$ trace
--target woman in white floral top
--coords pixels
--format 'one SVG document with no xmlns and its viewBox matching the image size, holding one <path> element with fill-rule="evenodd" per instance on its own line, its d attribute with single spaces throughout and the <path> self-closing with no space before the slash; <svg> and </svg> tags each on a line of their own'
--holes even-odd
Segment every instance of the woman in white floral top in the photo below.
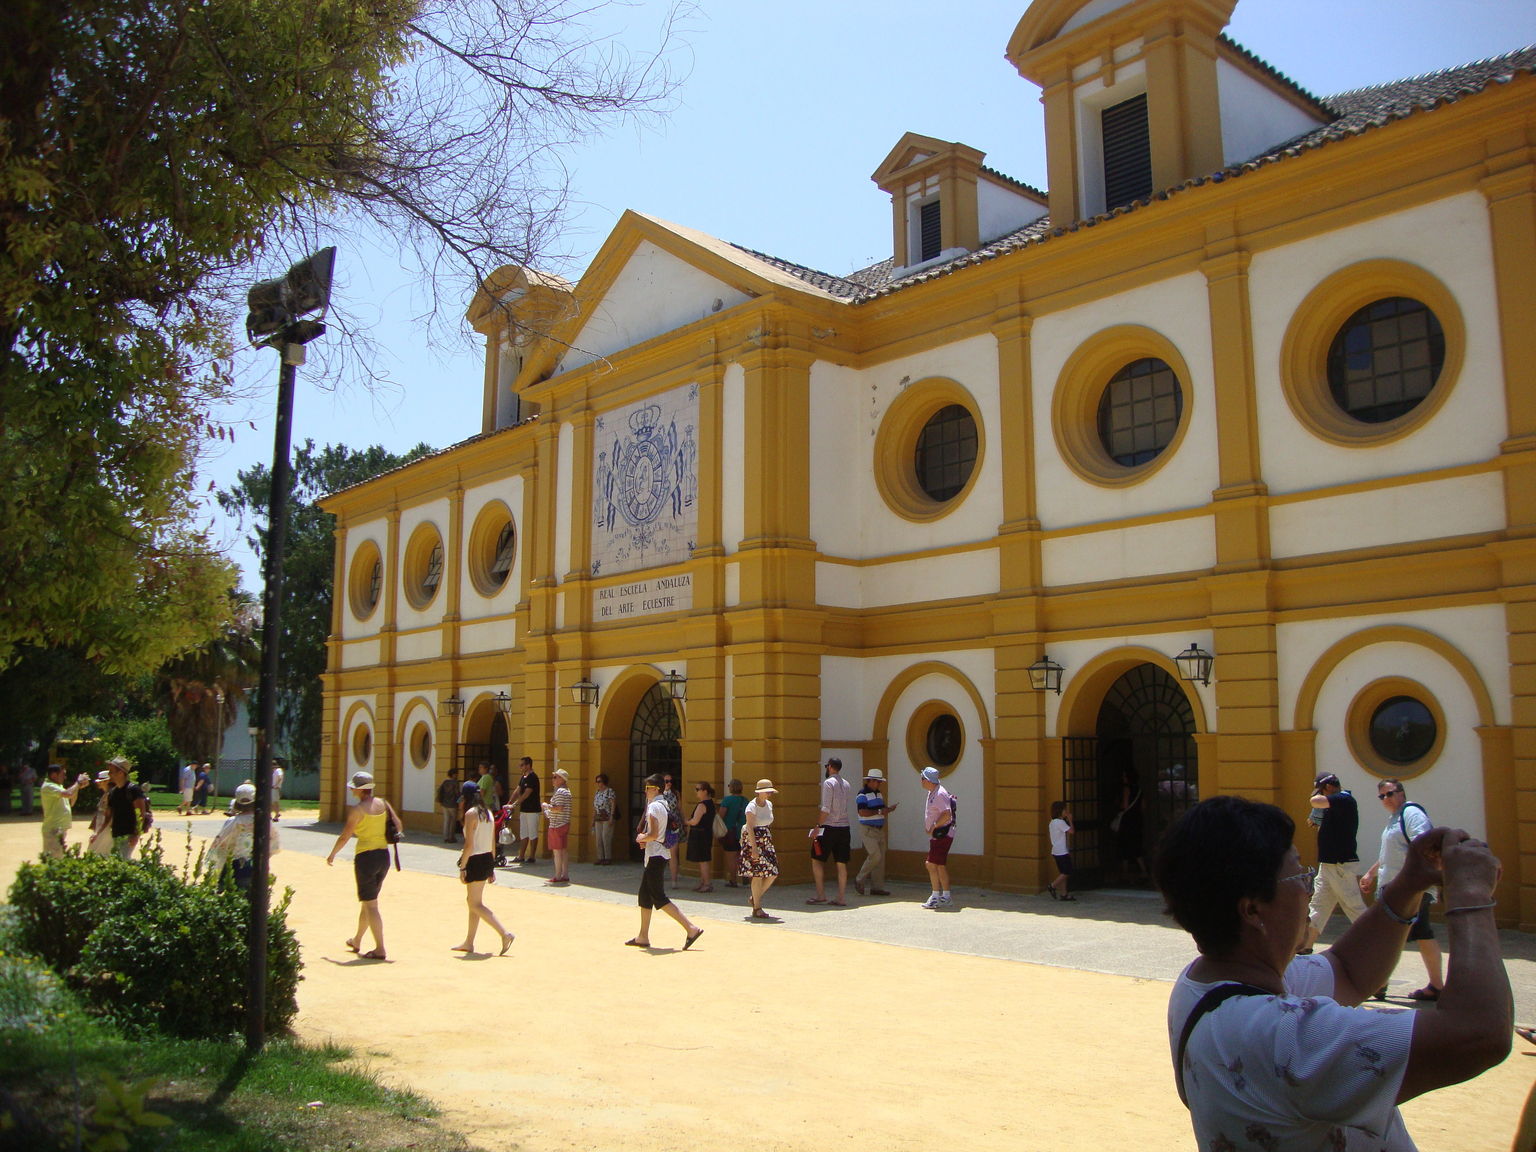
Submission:
<svg viewBox="0 0 1536 1152">
<path fill-rule="evenodd" d="M 254 813 L 256 790 L 253 784 L 245 783 L 236 788 L 233 803 L 234 814 L 226 822 L 213 841 L 206 858 L 207 867 L 211 875 L 219 876 L 227 862 L 231 865 L 235 884 L 243 891 L 248 891 L 254 874 Z M 270 830 L 269 855 L 280 851 L 279 829 L 273 826 Z"/>
</svg>

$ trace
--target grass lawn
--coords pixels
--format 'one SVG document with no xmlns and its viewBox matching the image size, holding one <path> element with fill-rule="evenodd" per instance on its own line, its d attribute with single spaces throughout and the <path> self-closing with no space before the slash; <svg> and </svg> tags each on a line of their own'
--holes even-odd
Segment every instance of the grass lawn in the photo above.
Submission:
<svg viewBox="0 0 1536 1152">
<path fill-rule="evenodd" d="M 429 1100 L 385 1087 L 353 1066 L 353 1053 L 340 1047 L 306 1047 L 288 1039 L 273 1039 L 254 1057 L 247 1055 L 242 1040 L 199 1041 L 125 1035 L 108 1022 L 87 1016 L 53 972 L 31 958 L 0 951 L 0 1149 L 33 1152 L 69 1148 L 173 1148 L 190 1152 L 264 1152 L 276 1148 L 308 1152 L 361 1148 L 465 1152 L 471 1147 L 461 1135 L 441 1128 Z"/>
</svg>

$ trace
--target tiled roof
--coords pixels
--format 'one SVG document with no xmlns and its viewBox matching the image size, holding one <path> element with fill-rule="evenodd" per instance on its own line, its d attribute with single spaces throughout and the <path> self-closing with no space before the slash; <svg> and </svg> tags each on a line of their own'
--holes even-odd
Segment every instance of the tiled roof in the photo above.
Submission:
<svg viewBox="0 0 1536 1152">
<path fill-rule="evenodd" d="M 416 458 L 388 469 L 369 478 L 324 494 L 321 498 L 321 502 L 413 467 L 423 462 L 437 458 L 467 446 L 539 421 L 539 415 L 535 414 L 524 418 L 515 424 L 474 435 L 440 449 L 436 449 Z"/>
<path fill-rule="evenodd" d="M 750 255 L 855 304 L 995 258 L 1064 233 L 1084 230 L 1200 185 L 1222 182 L 1299 154 L 1479 92 L 1494 84 L 1507 83 L 1519 74 L 1536 72 L 1536 44 L 1490 59 L 1320 99 L 1315 98 L 1233 41 L 1231 45 L 1317 106 L 1321 112 L 1336 117 L 1332 121 L 1250 159 L 1100 215 L 1057 229 L 1046 217 L 1012 233 L 983 244 L 979 249 L 905 277 L 893 277 L 893 262 L 889 259 L 841 278 L 745 249 Z"/>
</svg>

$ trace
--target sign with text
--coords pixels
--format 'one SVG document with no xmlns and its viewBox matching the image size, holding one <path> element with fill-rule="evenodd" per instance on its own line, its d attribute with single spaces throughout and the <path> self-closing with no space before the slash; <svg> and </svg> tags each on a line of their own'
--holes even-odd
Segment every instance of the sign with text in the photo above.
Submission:
<svg viewBox="0 0 1536 1152">
<path fill-rule="evenodd" d="M 594 594 L 594 623 L 602 623 L 664 613 L 689 610 L 692 606 L 692 573 L 663 577 L 655 577 L 597 589 Z"/>
</svg>

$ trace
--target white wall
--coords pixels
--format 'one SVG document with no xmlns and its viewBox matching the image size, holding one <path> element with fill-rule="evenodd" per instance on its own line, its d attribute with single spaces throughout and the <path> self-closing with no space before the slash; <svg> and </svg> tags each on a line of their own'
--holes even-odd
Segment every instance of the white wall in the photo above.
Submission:
<svg viewBox="0 0 1536 1152">
<path fill-rule="evenodd" d="M 908 763 L 905 731 L 914 711 L 928 700 L 940 700 L 951 706 L 966 732 L 962 757 L 945 777 L 945 785 L 960 798 L 960 830 L 953 849 L 960 854 L 979 854 L 983 848 L 985 826 L 982 734 L 995 731 L 995 718 L 989 710 L 985 725 L 969 694 L 953 676 L 936 673 L 924 675 L 905 688 L 897 700 L 884 733 L 873 732 L 876 708 L 889 686 L 907 668 L 930 661 L 947 664 L 973 686 L 984 702 L 995 700 L 995 672 L 990 649 L 862 658 L 824 656 L 821 669 L 823 752 L 840 756 L 845 763 L 844 774 L 858 788 L 853 771 L 862 771 L 862 755 L 855 760 L 848 742 L 873 738 L 888 740 L 887 797 L 904 806 L 889 823 L 891 848 L 907 850 L 927 849 L 922 824 L 924 793 L 915 767 Z"/>
<path fill-rule="evenodd" d="M 1243 162 L 1321 125 L 1324 121 L 1308 113 L 1235 65 L 1219 58 L 1216 63 L 1224 164 L 1231 165 Z"/>
<path fill-rule="evenodd" d="M 489 483 L 468 488 L 464 492 L 462 543 L 464 551 L 461 566 L 460 597 L 460 614 L 464 620 L 510 612 L 515 608 L 522 583 L 523 561 L 527 544 L 522 517 L 524 494 L 524 481 L 521 475 L 504 475 Z M 505 582 L 497 592 L 488 597 L 481 594 L 471 576 L 469 559 L 470 537 L 477 519 L 484 508 L 493 501 L 504 505 L 512 520 L 515 536 L 513 563 Z"/>
<path fill-rule="evenodd" d="M 400 557 L 396 566 L 397 600 L 397 626 L 403 632 L 416 628 L 440 623 L 446 612 L 447 588 L 449 562 L 446 553 L 449 541 L 449 507 L 447 499 L 438 499 L 401 510 L 399 539 Z M 430 523 L 437 531 L 444 547 L 444 569 L 441 583 L 433 600 L 423 609 L 413 608 L 405 592 L 405 584 L 408 577 L 404 561 L 413 533 L 422 523 Z"/>
<path fill-rule="evenodd" d="M 1480 193 L 1468 192 L 1256 254 L 1250 268 L 1255 373 L 1264 478 L 1272 494 L 1372 478 L 1398 475 L 1494 458 L 1507 434 L 1497 302 L 1486 204 Z M 1418 264 L 1438 278 L 1457 298 L 1467 331 L 1467 349 L 1459 381 L 1434 416 L 1403 438 L 1378 447 L 1339 446 L 1322 441 L 1297 421 L 1284 398 L 1279 368 L 1285 330 L 1303 299 L 1322 281 L 1347 266 L 1384 257 Z"/>
<path fill-rule="evenodd" d="M 1286 557 L 1501 530 L 1505 524 L 1505 506 L 1502 474 L 1489 473 L 1275 504 L 1270 513 L 1272 555 Z"/>
<path fill-rule="evenodd" d="M 1002 237 L 1043 217 L 1047 211 L 1046 206 L 1032 199 L 998 185 L 983 177 L 978 180 L 978 223 L 979 239 L 983 243 Z"/>
<path fill-rule="evenodd" d="M 358 621 L 352 611 L 350 589 L 353 576 L 353 563 L 359 550 L 369 541 L 375 546 L 384 565 L 383 578 L 388 579 L 389 561 L 387 548 L 388 526 L 386 518 L 378 517 L 348 525 L 345 541 L 345 559 L 341 588 L 337 592 L 343 597 L 343 609 L 341 619 L 341 637 L 347 639 L 377 634 L 382 625 L 385 611 L 384 604 L 387 588 L 381 583 L 379 602 L 367 621 Z"/>
<path fill-rule="evenodd" d="M 430 703 L 421 699 L 417 690 L 395 693 L 396 716 L 401 720 L 396 735 L 391 737 L 397 741 L 396 755 L 401 775 L 401 809 L 412 812 L 433 811 L 437 784 L 451 760 L 451 748 L 438 748 L 436 741 L 436 719 L 434 710 L 438 705 L 437 693 L 431 693 Z M 432 756 L 424 767 L 417 768 L 412 759 L 409 746 L 412 731 L 423 722 L 433 734 Z"/>
<path fill-rule="evenodd" d="M 1042 574 L 1047 587 L 1133 578 L 1146 575 L 1210 569 L 1217 562 L 1213 517 L 1201 516 L 1130 527 L 1046 537 L 1042 542 Z"/>
<path fill-rule="evenodd" d="M 997 348 L 995 338 L 984 334 L 856 372 L 818 364 L 813 368 L 811 398 L 811 533 L 823 555 L 865 558 L 942 548 L 993 538 L 1002 518 L 1002 458 L 1006 449 L 1000 433 Z M 890 407 L 906 388 L 932 376 L 954 380 L 971 395 L 983 445 L 978 475 L 970 491 L 944 516 L 920 524 L 899 516 L 887 506 L 875 482 L 877 433 Z"/>
<path fill-rule="evenodd" d="M 559 370 L 568 371 L 679 328 L 751 298 L 645 240 L 640 242 L 565 356 Z"/>
<path fill-rule="evenodd" d="M 1042 317 L 1033 324 L 1031 339 L 1032 390 L 1035 419 L 1036 482 L 1041 523 L 1048 530 L 1205 505 L 1219 482 L 1208 294 L 1204 278 L 1196 272 L 1143 286 Z M 1123 487 L 1105 488 L 1082 479 L 1063 462 L 1052 428 L 1052 399 L 1065 362 L 1096 333 L 1122 324 L 1139 325 L 1158 332 L 1176 347 L 1190 369 L 1190 379 L 1181 381 L 1186 432 L 1173 455 L 1144 481 Z M 1161 565 L 1168 561 L 1147 557 L 1146 563 Z"/>
</svg>

